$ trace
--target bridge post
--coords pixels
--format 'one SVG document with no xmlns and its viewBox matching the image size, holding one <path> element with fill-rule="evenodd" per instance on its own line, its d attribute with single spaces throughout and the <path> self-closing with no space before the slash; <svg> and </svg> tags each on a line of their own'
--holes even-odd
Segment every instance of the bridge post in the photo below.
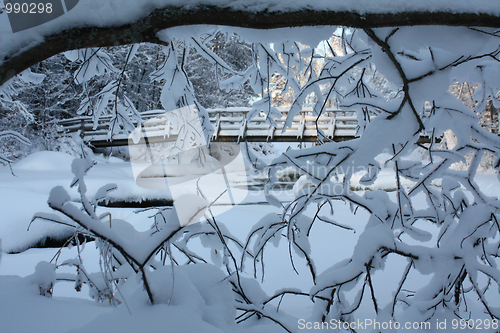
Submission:
<svg viewBox="0 0 500 333">
<path fill-rule="evenodd" d="M 336 114 L 337 113 L 334 112 L 330 113 L 330 117 L 331 117 L 327 133 L 327 136 L 328 138 L 333 140 L 334 139 L 336 123 Z"/>
<path fill-rule="evenodd" d="M 243 114 L 242 125 L 240 129 L 240 133 L 239 133 L 237 142 L 239 143 L 241 138 L 242 139 L 244 140 L 246 139 L 247 123 L 247 119 L 246 114 L 244 111 Z"/>
<path fill-rule="evenodd" d="M 212 138 L 213 141 L 217 141 L 219 136 L 220 130 L 220 122 L 221 124 L 220 116 L 220 112 L 217 112 L 216 116 L 216 120 L 215 129 Z"/>
<path fill-rule="evenodd" d="M 80 124 L 80 136 L 83 140 L 85 136 L 85 122 L 83 118 L 82 117 Z"/>
<path fill-rule="evenodd" d="M 270 126 L 268 131 L 267 142 L 272 141 L 274 137 L 274 133 L 276 129 L 276 127 L 274 126 Z"/>
<path fill-rule="evenodd" d="M 303 139 L 304 132 L 306 123 L 305 117 L 305 113 L 303 110 L 301 113 L 301 120 L 299 125 L 298 130 L 297 138 L 301 140 Z"/>
</svg>

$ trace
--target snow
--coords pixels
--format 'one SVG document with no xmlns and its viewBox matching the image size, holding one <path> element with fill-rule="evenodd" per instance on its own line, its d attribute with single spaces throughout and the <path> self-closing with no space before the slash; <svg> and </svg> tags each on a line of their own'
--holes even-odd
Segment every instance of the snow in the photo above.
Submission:
<svg viewBox="0 0 500 333">
<path fill-rule="evenodd" d="M 70 155 L 49 151 L 40 151 L 32 154 L 21 160 L 15 164 L 15 170 L 21 170 L 44 171 L 69 171 L 74 158 Z"/>
<path fill-rule="evenodd" d="M 74 158 L 67 154 L 56 152 L 37 152 L 12 165 L 15 176 L 11 174 L 9 167 L 0 167 L 0 197 L 3 207 L 7 207 L 2 212 L 2 221 L 0 225 L 0 236 L 3 240 L 3 251 L 8 252 L 22 251 L 48 236 L 56 239 L 60 239 L 70 236 L 73 232 L 68 227 L 37 219 L 30 225 L 33 216 L 39 212 L 54 213 L 47 205 L 48 196 L 53 187 L 60 186 L 66 190 L 72 200 L 79 200 L 77 192 L 69 187 L 72 180 L 71 167 Z M 129 164 L 112 159 L 108 162 L 98 164 L 90 173 L 95 177 L 93 181 L 87 182 L 88 191 L 92 196 L 101 188 L 103 179 L 110 180 L 118 184 L 120 191 L 110 192 L 112 200 L 120 200 L 133 199 L 137 201 L 165 196 L 165 191 L 147 191 L 135 185 Z M 9 235 L 9 237 L 2 237 L 1 235 Z"/>
<path fill-rule="evenodd" d="M 497 269 L 499 180 L 497 173 L 477 173 L 479 159 L 472 158 L 469 169 L 459 171 L 450 166 L 458 162 L 464 149 L 482 156 L 483 150 L 498 151 L 498 137 L 476 130 L 477 117 L 447 92 L 451 78 L 459 80 L 473 78 L 476 70 L 492 63 L 476 58 L 469 74 L 440 70 L 429 80 L 411 83 L 404 93 L 411 103 L 395 99 L 383 105 L 398 112 L 378 116 L 368 125 L 360 139 L 308 148 L 308 160 L 302 150 L 292 150 L 272 161 L 277 166 L 289 164 L 290 168 L 273 168 L 265 191 L 245 186 L 268 178 L 252 173 L 240 158 L 215 159 L 207 150 L 197 112 L 190 113 L 194 131 L 187 133 L 196 146 L 184 150 L 173 166 L 168 164 L 173 155 L 133 159 L 131 163 L 101 158 L 76 159 L 61 153 L 38 152 L 8 167 L 0 167 L 0 185 L 2 260 L 0 264 L 0 330 L 22 332 L 146 331 L 277 332 L 279 325 L 252 317 L 237 326 L 234 320 L 243 311 L 276 318 L 295 332 L 298 318 L 313 320 L 375 318 L 381 322 L 397 318 L 404 322 L 452 318 L 454 311 L 480 319 L 486 318 L 483 305 L 497 312 L 499 300 L 495 291 L 485 295 L 455 294 L 465 300 L 466 311 L 453 307 L 454 287 L 465 269 L 463 289 L 498 288 L 500 275 Z M 397 13 L 403 11 L 437 11 L 500 14 L 500 4 L 490 1 L 457 1 L 321 0 L 308 2 L 278 0 L 246 2 L 239 0 L 144 0 L 81 0 L 75 10 L 42 26 L 15 34 L 0 32 L 0 55 L 41 42 L 45 35 L 70 27 L 103 26 L 131 22 L 169 4 L 186 8 L 202 4 L 248 11 L 284 12 L 305 9 L 348 11 L 359 13 Z M 480 38 L 464 28 L 444 28 L 464 35 L 472 47 L 433 33 L 432 26 L 420 29 L 378 30 L 371 42 L 367 36 L 355 41 L 354 47 L 365 49 L 379 39 L 402 44 L 406 53 L 393 52 L 409 80 L 453 62 L 457 53 L 472 57 L 480 52 L 492 52 L 487 33 Z M 328 75 L 339 77 L 347 87 L 357 82 L 342 76 L 349 66 L 372 59 L 391 82 L 402 83 L 402 76 L 387 56 L 388 50 L 376 47 L 370 55 L 354 52 L 330 67 Z M 409 151 L 416 144 L 420 116 L 436 136 L 451 130 L 458 138 L 448 150 L 435 149 L 433 157 Z M 283 36 L 320 41 L 331 35 L 331 26 L 261 32 L 235 29 L 250 40 L 283 40 Z M 76 227 L 106 239 L 62 249 L 26 249 L 47 237 L 65 239 L 72 235 Z M 156 207 L 140 211 L 94 207 L 99 200 L 173 200 L 173 207 Z M 171 88 L 162 90 L 161 103 L 176 105 L 167 92 L 177 98 L 184 94 L 185 82 L 172 80 Z M 433 98 L 448 109 L 426 118 L 414 110 Z M 158 35 L 164 40 L 205 30 L 205 26 L 173 28 Z M 496 71 L 489 71 L 480 77 L 486 85 L 475 92 L 485 97 L 496 84 Z M 266 67 L 264 54 L 273 50 L 260 44 L 260 68 Z M 289 189 L 272 191 L 276 181 L 287 179 Z M 39 82 L 44 78 L 24 71 L 24 81 Z M 345 97 L 343 103 L 369 102 L 354 95 Z M 70 289 L 84 281 L 84 297 Z M 174 255 L 196 265 L 174 265 Z M 202 163 L 193 163 L 201 152 L 210 157 Z M 140 143 L 142 129 L 131 135 L 134 143 Z M 87 80 L 97 72 L 87 71 L 76 79 Z M 120 260 L 120 270 L 114 271 L 108 263 Z M 101 112 L 111 98 L 111 93 L 102 99 Z M 173 56 L 166 69 L 178 69 Z M 66 53 L 68 58 L 77 59 L 79 51 Z M 284 296 L 295 300 L 280 304 Z M 431 32 L 431 38 L 421 36 L 423 31 Z M 380 153 L 392 146 L 392 154 Z M 23 320 L 26 315 L 34 314 L 31 321 Z M 324 298 L 332 297 L 333 306 L 327 303 Z M 271 73 L 281 66 L 271 65 Z"/>
<path fill-rule="evenodd" d="M 43 151 L 34 153 L 12 165 L 15 176 L 11 174 L 9 167 L 0 167 L 0 200 L 4 209 L 2 213 L 2 222 L 0 226 L 0 238 L 3 238 L 3 251 L 8 252 L 22 251 L 48 236 L 55 238 L 67 237 L 73 233 L 67 227 L 37 219 L 30 225 L 33 216 L 39 212 L 54 213 L 47 205 L 47 200 L 52 189 L 57 186 L 61 186 L 69 195 L 72 201 L 79 201 L 79 197 L 75 189 L 68 187 L 74 178 L 70 170 L 74 158 L 70 155 L 58 152 Z M 131 164 L 115 158 L 103 159 L 96 155 L 97 164 L 89 172 L 89 178 L 86 182 L 87 191 L 90 196 L 100 196 L 99 190 L 106 183 L 111 182 L 116 184 L 117 190 L 107 193 L 109 200 L 114 201 L 130 201 L 139 202 L 143 200 L 160 199 L 172 199 L 170 191 L 163 185 L 161 189 L 154 189 L 144 188 L 137 185 L 132 172 Z M 233 187 L 246 185 L 248 180 L 246 173 L 229 173 L 228 177 L 232 187 L 233 197 L 237 199 L 239 203 L 245 204 L 264 201 L 264 194 Z M 136 221 L 134 225 L 138 230 L 143 231 L 149 229 L 149 224 L 142 222 L 147 214 L 134 214 L 132 209 L 124 209 L 102 208 L 97 212 L 112 211 L 113 217 Z M 225 184 L 221 183 L 222 175 L 218 173 L 203 180 L 201 184 L 217 183 L 223 186 L 204 186 L 204 193 L 213 199 L 220 195 L 221 191 L 227 190 Z M 177 196 L 190 193 L 196 193 L 197 180 L 193 180 L 190 184 L 191 188 L 180 185 L 177 192 Z M 231 200 L 227 194 L 219 198 L 217 202 L 225 207 L 220 213 L 231 208 Z M 29 202 L 19 207 L 19 203 L 26 203 L 26 198 L 30 198 Z M 151 181 L 158 183 L 160 179 L 156 178 Z M 288 199 L 293 194 L 289 192 Z M 9 235 L 9 237 L 2 237 L 1 235 Z"/>
<path fill-rule="evenodd" d="M 181 271 L 195 268 L 180 266 L 173 284 L 179 293 L 192 296 L 185 298 L 172 298 L 172 283 L 157 293 L 161 304 L 150 306 L 140 284 L 132 278 L 121 289 L 129 309 L 123 304 L 114 310 L 92 303 L 73 301 L 74 293 L 67 282 L 55 283 L 53 299 L 41 300 L 36 290 L 29 286 L 42 286 L 46 290 L 54 280 L 53 265 L 47 263 L 54 256 L 55 250 L 45 249 L 31 249 L 20 254 L 4 254 L 0 263 L 0 278 L 16 288 L 28 290 L 16 295 L 29 302 L 31 311 L 44 315 L 38 306 L 86 312 L 86 321 L 62 321 L 56 326 L 43 326 L 49 323 L 41 319 L 39 326 L 50 327 L 54 332 L 81 331 L 91 329 L 97 330 L 119 322 L 130 331 L 137 328 L 137 318 L 148 322 L 148 330 L 155 331 L 168 322 L 183 328 L 207 326 L 208 331 L 218 328 L 230 332 L 257 330 L 257 326 L 235 326 L 211 311 L 227 305 L 226 300 L 215 301 L 210 297 L 221 297 L 225 292 L 216 292 L 217 296 L 204 295 L 203 293 L 218 290 L 201 283 L 210 283 L 206 280 L 195 280 L 213 274 L 213 282 L 222 280 L 213 266 L 208 266 L 205 272 L 195 272 Z M 25 228 L 34 213 L 41 211 L 50 212 L 46 202 L 51 188 L 59 184 L 52 192 L 51 205 L 68 208 L 77 197 L 68 186 L 74 178 L 68 170 L 73 166 L 73 171 L 81 176 L 86 169 L 76 166 L 70 156 L 60 153 L 41 152 L 33 154 L 13 165 L 17 177 L 12 176 L 7 166 L 1 169 L 2 187 L 7 190 L 2 202 L 3 216 L 16 217 L 17 223 L 2 223 L 0 235 L 3 240 L 3 251 L 7 252 L 25 248 L 37 240 L 48 235 L 55 237 L 61 232 L 51 222 L 35 221 L 28 232 Z M 332 284 L 331 276 L 341 279 L 343 274 L 351 274 L 357 270 L 363 270 L 373 250 L 365 247 L 392 247 L 392 236 L 387 236 L 387 229 L 382 225 L 364 230 L 370 215 L 362 211 L 353 214 L 347 206 L 340 202 L 335 206 L 333 218 L 337 221 L 349 221 L 350 230 L 333 227 L 325 223 L 315 224 L 310 233 L 311 251 L 319 276 L 313 294 L 321 288 L 323 281 Z M 287 248 L 275 242 L 275 248 L 266 247 L 267 266 L 264 281 L 258 288 L 248 281 L 249 293 L 262 300 L 276 291 L 284 288 L 288 290 L 307 290 L 312 287 L 307 269 L 298 267 L 300 274 L 295 274 L 289 262 Z M 131 252 L 139 260 L 145 257 L 155 241 L 149 237 L 145 238 L 143 232 L 149 230 L 149 224 L 144 222 L 145 215 L 136 216 L 130 209 L 111 209 L 113 215 L 112 228 L 116 234 L 109 236 Z M 237 205 L 228 209 L 219 204 L 212 208 L 215 215 L 236 237 L 243 239 L 250 229 L 259 227 L 251 223 L 271 211 L 270 219 L 279 219 L 279 209 L 254 204 L 249 206 Z M 111 179 L 118 182 L 119 197 L 128 197 L 135 181 L 129 163 L 112 160 L 98 159 L 98 163 L 89 171 L 86 181 L 89 186 L 88 194 L 98 193 L 99 186 Z M 390 155 L 383 154 L 375 157 L 382 167 L 376 180 L 372 185 L 359 185 L 371 190 L 377 189 L 394 190 L 393 163 L 387 161 Z M 294 296 L 293 302 L 281 304 L 281 310 L 300 318 L 305 317 L 314 310 L 306 297 Z M 494 173 L 484 173 L 476 175 L 476 180 L 487 194 L 498 196 L 498 182 Z M 413 273 L 407 278 L 415 285 L 424 285 L 424 275 L 432 271 L 431 267 L 422 266 L 423 261 L 417 268 L 418 273 Z M 91 271 L 98 272 L 97 251 L 93 249 L 84 261 Z M 387 271 L 397 272 L 406 264 L 403 259 L 385 261 Z M 34 324 L 7 320 L 10 326 L 21 332 L 29 332 Z M 151 275 L 151 279 L 170 283 L 164 278 L 172 275 L 167 266 Z M 442 186 L 446 191 L 457 190 L 457 184 L 445 178 Z M 193 198 L 187 196 L 181 207 L 198 208 Z M 264 194 L 260 193 L 246 199 L 245 203 L 263 201 Z M 11 302 L 15 294 L 2 288 L 4 302 Z M 489 212 L 479 207 L 471 215 L 488 217 Z M 20 211 L 18 202 L 30 197 L 30 204 Z M 386 273 L 376 273 L 373 277 L 374 281 L 387 279 Z M 203 254 L 203 246 L 194 242 L 191 249 Z M 357 260 L 344 267 L 343 261 L 354 256 Z M 65 250 L 59 263 L 72 256 Z M 389 198 L 380 200 L 394 200 L 395 192 L 388 192 Z M 281 200 L 293 197 L 294 191 L 290 190 L 289 196 L 280 196 Z M 473 226 L 468 226 L 460 235 L 468 234 Z M 109 227 L 103 225 L 98 228 L 105 234 Z M 8 313 L 22 310 L 15 305 Z M 332 259 L 339 264 L 329 269 Z M 229 178 L 238 179 L 237 174 L 229 173 Z M 437 230 L 429 230 L 435 240 Z M 252 270 L 253 264 L 245 264 L 247 270 Z M 13 274 L 27 278 L 10 277 L 5 274 Z M 364 172 L 358 172 L 354 178 L 359 179 Z M 91 242 L 83 253 L 94 247 Z M 207 191 L 210 187 L 208 183 L 201 188 Z M 384 295 L 387 291 L 380 289 L 377 293 Z M 302 259 L 295 257 L 296 266 Z M 164 313 L 160 319 L 156 318 L 159 312 Z M 372 316 L 367 307 L 366 317 Z M 323 257 L 324 252 L 335 255 Z M 420 205 L 426 206 L 423 196 Z M 353 188 L 359 187 L 357 182 L 353 182 Z M 99 208 L 98 213 L 110 209 Z M 283 275 L 288 277 L 286 282 L 282 280 Z M 421 158 L 417 153 L 412 158 Z M 39 303 L 50 302 L 51 306 Z M 367 240 L 359 242 L 360 237 Z M 410 182 L 403 186 L 414 185 Z M 224 202 L 230 203 L 227 197 Z"/>
<path fill-rule="evenodd" d="M 116 308 L 85 300 L 85 295 L 81 295 L 64 286 L 72 282 L 58 282 L 54 288 L 54 295 L 52 299 L 38 295 L 38 287 L 33 281 L 44 280 L 47 275 L 39 271 L 34 274 L 35 264 L 41 260 L 50 260 L 58 249 L 31 249 L 19 254 L 4 254 L 0 268 L 0 326 L 3 330 L 19 332 L 82 332 L 120 329 L 123 332 L 135 332 L 139 330 L 150 332 L 164 332 L 167 326 L 169 331 L 180 332 L 202 330 L 208 332 L 275 332 L 275 325 L 259 323 L 251 326 L 234 324 L 233 294 L 223 272 L 212 265 L 194 265 L 175 267 L 173 281 L 171 266 L 166 266 L 156 271 L 148 273 L 151 281 L 158 289 L 159 303 L 154 306 L 149 305 L 142 286 L 137 279 L 129 278 L 126 283 L 120 286 L 120 296 L 126 301 Z M 82 253 L 89 272 L 99 272 L 98 253 L 91 242 Z M 76 254 L 76 248 L 62 250 L 59 262 L 63 262 Z M 23 313 L 30 313 L 31 320 L 13 320 Z M 46 273 L 50 273 L 51 264 L 44 263 Z"/>
<path fill-rule="evenodd" d="M 2 302 L 0 314 L 0 326 L 3 331 L 18 332 L 62 333 L 78 327 L 86 323 L 85 321 L 90 320 L 113 310 L 97 306 L 92 301 L 76 300 L 70 298 L 54 301 L 56 300 L 40 296 L 38 292 L 38 287 L 30 283 L 29 278 L 23 278 L 16 276 L 2 275 L 0 278 L 0 298 Z M 29 321 L 25 317 L 19 315 L 23 313 L 29 315 Z M 86 316 L 80 316 L 76 319 L 78 313 L 84 313 Z"/>
</svg>

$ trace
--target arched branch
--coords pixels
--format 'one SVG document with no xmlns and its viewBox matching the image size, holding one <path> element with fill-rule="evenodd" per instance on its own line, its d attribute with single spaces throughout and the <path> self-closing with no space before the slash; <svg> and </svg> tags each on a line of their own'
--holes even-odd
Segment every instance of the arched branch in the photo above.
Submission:
<svg viewBox="0 0 500 333">
<path fill-rule="evenodd" d="M 353 11 L 319 10 L 300 8 L 284 12 L 271 10 L 266 8 L 256 12 L 252 9 L 237 9 L 207 5 L 187 7 L 169 5 L 162 8 L 153 10 L 132 22 L 120 25 L 107 25 L 101 22 L 100 26 L 87 24 L 83 27 L 81 21 L 75 22 L 73 27 L 44 36 L 43 41 L 35 42 L 30 34 L 18 35 L 24 39 L 4 51 L 4 55 L 0 62 L 0 85 L 29 67 L 54 55 L 70 50 L 93 47 L 113 46 L 145 42 L 166 44 L 157 37 L 157 32 L 164 29 L 177 26 L 205 24 L 210 25 L 222 25 L 247 28 L 262 29 L 270 29 L 286 27 L 333 25 L 339 25 L 360 28 L 372 28 L 392 26 L 431 25 L 500 27 L 500 21 L 498 15 L 482 13 L 464 13 L 449 11 L 415 12 L 361 14 Z"/>
</svg>

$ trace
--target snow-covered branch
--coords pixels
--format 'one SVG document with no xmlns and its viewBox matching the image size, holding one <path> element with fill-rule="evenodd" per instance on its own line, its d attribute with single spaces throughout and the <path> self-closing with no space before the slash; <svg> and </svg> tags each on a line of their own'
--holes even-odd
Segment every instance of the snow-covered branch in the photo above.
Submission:
<svg viewBox="0 0 500 333">
<path fill-rule="evenodd" d="M 157 35 L 158 31 L 177 26 L 205 24 L 260 29 L 272 29 L 286 27 L 334 25 L 362 28 L 371 28 L 396 26 L 437 25 L 492 27 L 500 27 L 498 5 L 487 1 L 483 4 L 476 2 L 470 4 L 471 8 L 458 5 L 451 1 L 428 3 L 415 2 L 415 4 L 405 2 L 404 6 L 392 3 L 388 7 L 382 5 L 383 1 L 357 2 L 357 6 L 334 2 L 330 4 L 309 2 L 305 4 L 298 2 L 291 2 L 287 5 L 270 3 L 262 5 L 253 5 L 243 6 L 236 1 L 220 3 L 214 0 L 197 3 L 191 2 L 181 5 L 174 1 L 161 5 L 151 1 L 138 2 L 130 1 L 109 0 L 98 4 L 94 0 L 76 7 L 68 16 L 51 22 L 35 33 L 19 33 L 6 39 L 15 38 L 14 42 L 2 42 L 0 70 L 0 85 L 25 69 L 47 58 L 66 51 L 83 48 L 111 46 L 148 42 L 166 45 Z M 97 11 L 108 11 L 108 15 L 104 20 L 102 15 L 98 15 Z M 117 11 L 116 8 L 121 8 L 124 12 Z M 386 11 L 379 8 L 391 8 Z"/>
</svg>

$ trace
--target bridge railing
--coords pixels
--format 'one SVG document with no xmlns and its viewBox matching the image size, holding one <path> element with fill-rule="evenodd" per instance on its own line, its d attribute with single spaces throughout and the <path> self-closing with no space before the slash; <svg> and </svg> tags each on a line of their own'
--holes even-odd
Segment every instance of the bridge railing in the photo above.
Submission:
<svg viewBox="0 0 500 333">
<path fill-rule="evenodd" d="M 331 108 L 326 108 L 320 117 L 313 114 L 312 108 L 305 108 L 293 118 L 292 126 L 283 131 L 288 112 L 288 108 L 277 108 L 282 114 L 281 118 L 275 120 L 275 126 L 270 126 L 263 111 L 248 121 L 247 116 L 252 108 L 239 107 L 207 109 L 212 124 L 215 130 L 211 141 L 228 141 L 232 142 L 249 141 L 277 141 L 292 142 L 303 141 L 316 142 L 319 128 L 326 138 L 336 141 L 341 141 L 354 138 L 356 135 L 357 119 L 355 111 L 338 110 Z M 112 141 L 108 140 L 108 126 L 111 116 L 100 117 L 99 122 L 95 125 L 92 116 L 81 116 L 76 118 L 62 120 L 58 122 L 68 133 L 80 131 L 82 137 L 96 146 L 127 145 L 129 133 L 119 133 L 113 137 Z M 161 141 L 161 137 L 165 137 L 165 133 L 176 135 L 172 130 L 164 110 L 152 110 L 141 113 L 142 119 L 141 125 L 147 128 L 148 136 L 155 141 Z M 324 138 L 320 134 L 320 140 Z"/>
<path fill-rule="evenodd" d="M 353 138 L 356 133 L 357 119 L 354 111 L 349 111 L 330 109 L 325 110 L 320 117 L 313 115 L 312 108 L 305 108 L 297 115 L 293 119 L 292 125 L 283 132 L 285 121 L 287 117 L 288 109 L 282 108 L 277 109 L 284 115 L 278 119 L 275 118 L 275 126 L 270 126 L 263 112 L 247 121 L 247 115 L 251 108 L 245 109 L 241 108 L 236 110 L 230 109 L 214 109 L 209 111 L 210 118 L 215 130 L 213 136 L 213 141 L 316 141 L 318 128 L 322 130 L 325 136 L 330 139 L 335 139 L 335 137 L 348 137 Z"/>
</svg>

